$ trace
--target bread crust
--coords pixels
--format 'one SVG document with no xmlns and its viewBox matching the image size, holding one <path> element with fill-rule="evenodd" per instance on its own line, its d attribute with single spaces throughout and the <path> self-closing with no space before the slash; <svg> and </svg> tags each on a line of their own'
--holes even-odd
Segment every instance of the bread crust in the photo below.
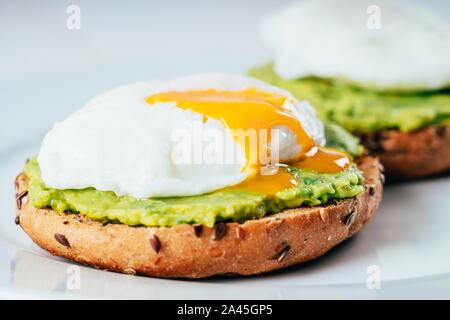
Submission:
<svg viewBox="0 0 450 320">
<path fill-rule="evenodd" d="M 396 130 L 383 130 L 370 133 L 358 133 L 364 145 L 369 151 L 369 153 L 377 156 L 385 167 L 387 177 L 393 180 L 414 179 L 433 175 L 445 172 L 450 170 L 450 125 L 445 126 L 431 126 L 412 132 L 403 132 Z"/>
<path fill-rule="evenodd" d="M 132 227 L 122 224 L 103 224 L 89 219 L 79 214 L 59 214 L 51 209 L 37 209 L 29 204 L 24 194 L 28 187 L 28 177 L 22 173 L 16 178 L 16 196 L 21 195 L 17 202 L 16 221 L 37 245 L 54 255 L 59 256 L 99 268 L 132 274 L 136 273 L 159 277 L 201 278 L 219 274 L 235 274 L 246 275 L 257 274 L 282 268 L 309 260 L 322 255 L 333 247 L 361 230 L 373 216 L 382 198 L 382 176 L 381 167 L 377 158 L 366 156 L 357 160 L 358 166 L 364 173 L 366 190 L 364 194 L 350 199 L 340 200 L 324 206 L 295 208 L 254 220 L 249 220 L 241 224 L 232 222 L 216 224 L 215 228 L 211 228 L 181 224 L 171 227 Z"/>
</svg>

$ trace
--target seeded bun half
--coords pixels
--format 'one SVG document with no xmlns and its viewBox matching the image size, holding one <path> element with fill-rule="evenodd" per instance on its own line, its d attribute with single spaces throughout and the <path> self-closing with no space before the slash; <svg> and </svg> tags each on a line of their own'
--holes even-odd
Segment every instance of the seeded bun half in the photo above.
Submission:
<svg viewBox="0 0 450 320">
<path fill-rule="evenodd" d="M 412 132 L 403 132 L 396 130 L 382 130 L 366 134 L 358 134 L 369 153 L 378 157 L 386 169 L 386 176 L 391 180 L 400 180 L 420 178 L 446 172 L 450 170 L 450 125 L 445 126 L 431 126 Z"/>
<path fill-rule="evenodd" d="M 360 231 L 373 216 L 382 198 L 383 178 L 382 167 L 377 158 L 366 156 L 357 160 L 358 167 L 364 172 L 366 193 L 353 198 L 336 201 L 326 205 L 291 209 L 259 219 L 247 221 L 241 224 L 232 222 L 216 224 L 214 228 L 197 225 L 181 224 L 171 227 L 133 227 L 123 224 L 104 224 L 91 220 L 80 214 L 59 214 L 51 209 L 38 209 L 29 204 L 27 200 L 28 177 L 22 173 L 16 178 L 16 221 L 37 245 L 54 255 L 62 257 L 99 268 L 131 274 L 142 274 L 159 277 L 201 278 L 221 274 L 236 274 L 245 275 L 258 274 L 282 268 L 313 259 L 322 255 L 333 247 Z"/>
</svg>

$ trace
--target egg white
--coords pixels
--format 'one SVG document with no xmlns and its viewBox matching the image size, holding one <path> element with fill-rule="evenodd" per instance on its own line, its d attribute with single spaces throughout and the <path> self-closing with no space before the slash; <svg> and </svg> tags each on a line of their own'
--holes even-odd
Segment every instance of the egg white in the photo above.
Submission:
<svg viewBox="0 0 450 320">
<path fill-rule="evenodd" d="M 80 189 L 91 187 L 105 191 L 114 191 L 118 196 L 127 194 L 139 198 L 198 195 L 242 182 L 249 175 L 242 171 L 247 162 L 246 156 L 233 137 L 218 120 L 210 119 L 203 123 L 203 116 L 195 112 L 175 107 L 175 103 L 156 103 L 151 106 L 145 101 L 146 97 L 160 92 L 210 89 L 238 91 L 253 87 L 269 92 L 275 92 L 291 97 L 289 93 L 258 80 L 246 76 L 223 74 L 200 74 L 171 80 L 132 84 L 116 88 L 89 101 L 84 107 L 62 122 L 55 124 L 42 143 L 38 158 L 43 181 L 49 187 L 57 189 Z M 220 133 L 235 155 L 235 160 L 232 164 L 206 163 L 188 164 L 174 161 L 173 153 L 180 141 L 174 141 L 173 136 L 174 130 L 192 132 L 194 125 Z M 292 109 L 302 124 L 312 135 L 316 143 L 321 145 L 325 143 L 323 124 L 316 116 L 314 108 L 305 101 L 300 102 L 294 99 L 287 99 L 286 107 Z M 281 134 L 280 142 L 281 160 L 294 157 L 292 150 L 299 148 L 288 127 Z"/>
</svg>

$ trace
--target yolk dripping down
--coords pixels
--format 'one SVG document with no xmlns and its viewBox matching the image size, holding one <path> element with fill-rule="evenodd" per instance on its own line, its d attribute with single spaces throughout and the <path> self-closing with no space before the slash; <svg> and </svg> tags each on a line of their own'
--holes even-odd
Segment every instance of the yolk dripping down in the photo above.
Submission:
<svg viewBox="0 0 450 320">
<path fill-rule="evenodd" d="M 289 164 L 292 166 L 308 170 L 311 170 L 323 173 L 336 173 L 341 171 L 348 167 L 352 161 L 351 156 L 344 152 L 339 150 L 327 147 L 314 146 L 313 148 Z"/>
<path fill-rule="evenodd" d="M 220 91 L 215 89 L 182 91 L 172 91 L 155 94 L 146 98 L 146 102 L 152 105 L 158 102 L 177 102 L 177 107 L 185 110 L 189 109 L 203 115 L 204 121 L 211 118 L 221 121 L 225 128 L 233 132 L 239 130 L 255 130 L 266 129 L 267 141 L 271 142 L 271 128 L 282 125 L 289 127 L 296 135 L 298 144 L 301 148 L 301 152 L 288 164 L 301 168 L 329 173 L 339 172 L 349 166 L 351 159 L 349 155 L 337 150 L 315 146 L 313 138 L 291 111 L 283 107 L 286 100 L 290 98 L 274 93 L 265 92 L 255 88 L 248 88 L 241 91 Z M 265 143 L 259 143 L 260 135 L 256 134 L 258 151 L 251 153 L 246 140 L 236 140 L 245 151 L 247 162 L 246 170 L 258 173 L 250 175 L 244 182 L 227 189 L 244 190 L 267 194 L 277 192 L 296 185 L 296 182 L 292 175 L 282 168 L 272 175 L 264 175 L 258 174 L 261 168 L 268 164 L 261 161 L 260 154 L 264 152 L 270 153 Z M 263 145 L 264 151 L 259 150 L 259 145 Z M 250 161 L 255 154 L 257 158 Z"/>
</svg>

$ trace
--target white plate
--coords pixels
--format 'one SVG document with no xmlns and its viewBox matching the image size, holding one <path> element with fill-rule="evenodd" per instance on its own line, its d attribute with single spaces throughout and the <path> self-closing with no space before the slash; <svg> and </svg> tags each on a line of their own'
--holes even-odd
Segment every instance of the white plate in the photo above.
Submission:
<svg viewBox="0 0 450 320">
<path fill-rule="evenodd" d="M 190 61 L 197 59 L 194 63 L 188 64 L 181 59 L 148 60 L 143 63 L 135 63 L 112 67 L 108 66 L 62 73 L 49 74 L 19 79 L 11 79 L 1 84 L 3 105 L 1 111 L 0 162 L 0 298 L 106 298 L 195 299 L 243 299 L 370 298 L 450 298 L 450 201 L 450 176 L 386 187 L 383 202 L 375 217 L 361 233 L 320 258 L 308 263 L 260 276 L 227 278 L 223 277 L 196 281 L 159 279 L 139 276 L 129 276 L 95 269 L 75 264 L 79 269 L 72 269 L 73 262 L 53 257 L 37 247 L 14 222 L 14 196 L 13 181 L 16 174 L 22 169 L 25 159 L 35 153 L 44 134 L 54 121 L 62 119 L 82 104 L 87 98 L 111 86 L 136 80 L 165 76 L 173 74 L 207 70 L 240 71 L 253 63 L 253 55 L 231 57 L 227 53 L 226 64 L 216 65 L 217 57 L 189 57 Z M 79 271 L 79 287 L 72 281 Z M 380 277 L 379 289 L 374 288 L 378 274 Z M 159 66 L 156 70 L 148 66 Z"/>
</svg>

